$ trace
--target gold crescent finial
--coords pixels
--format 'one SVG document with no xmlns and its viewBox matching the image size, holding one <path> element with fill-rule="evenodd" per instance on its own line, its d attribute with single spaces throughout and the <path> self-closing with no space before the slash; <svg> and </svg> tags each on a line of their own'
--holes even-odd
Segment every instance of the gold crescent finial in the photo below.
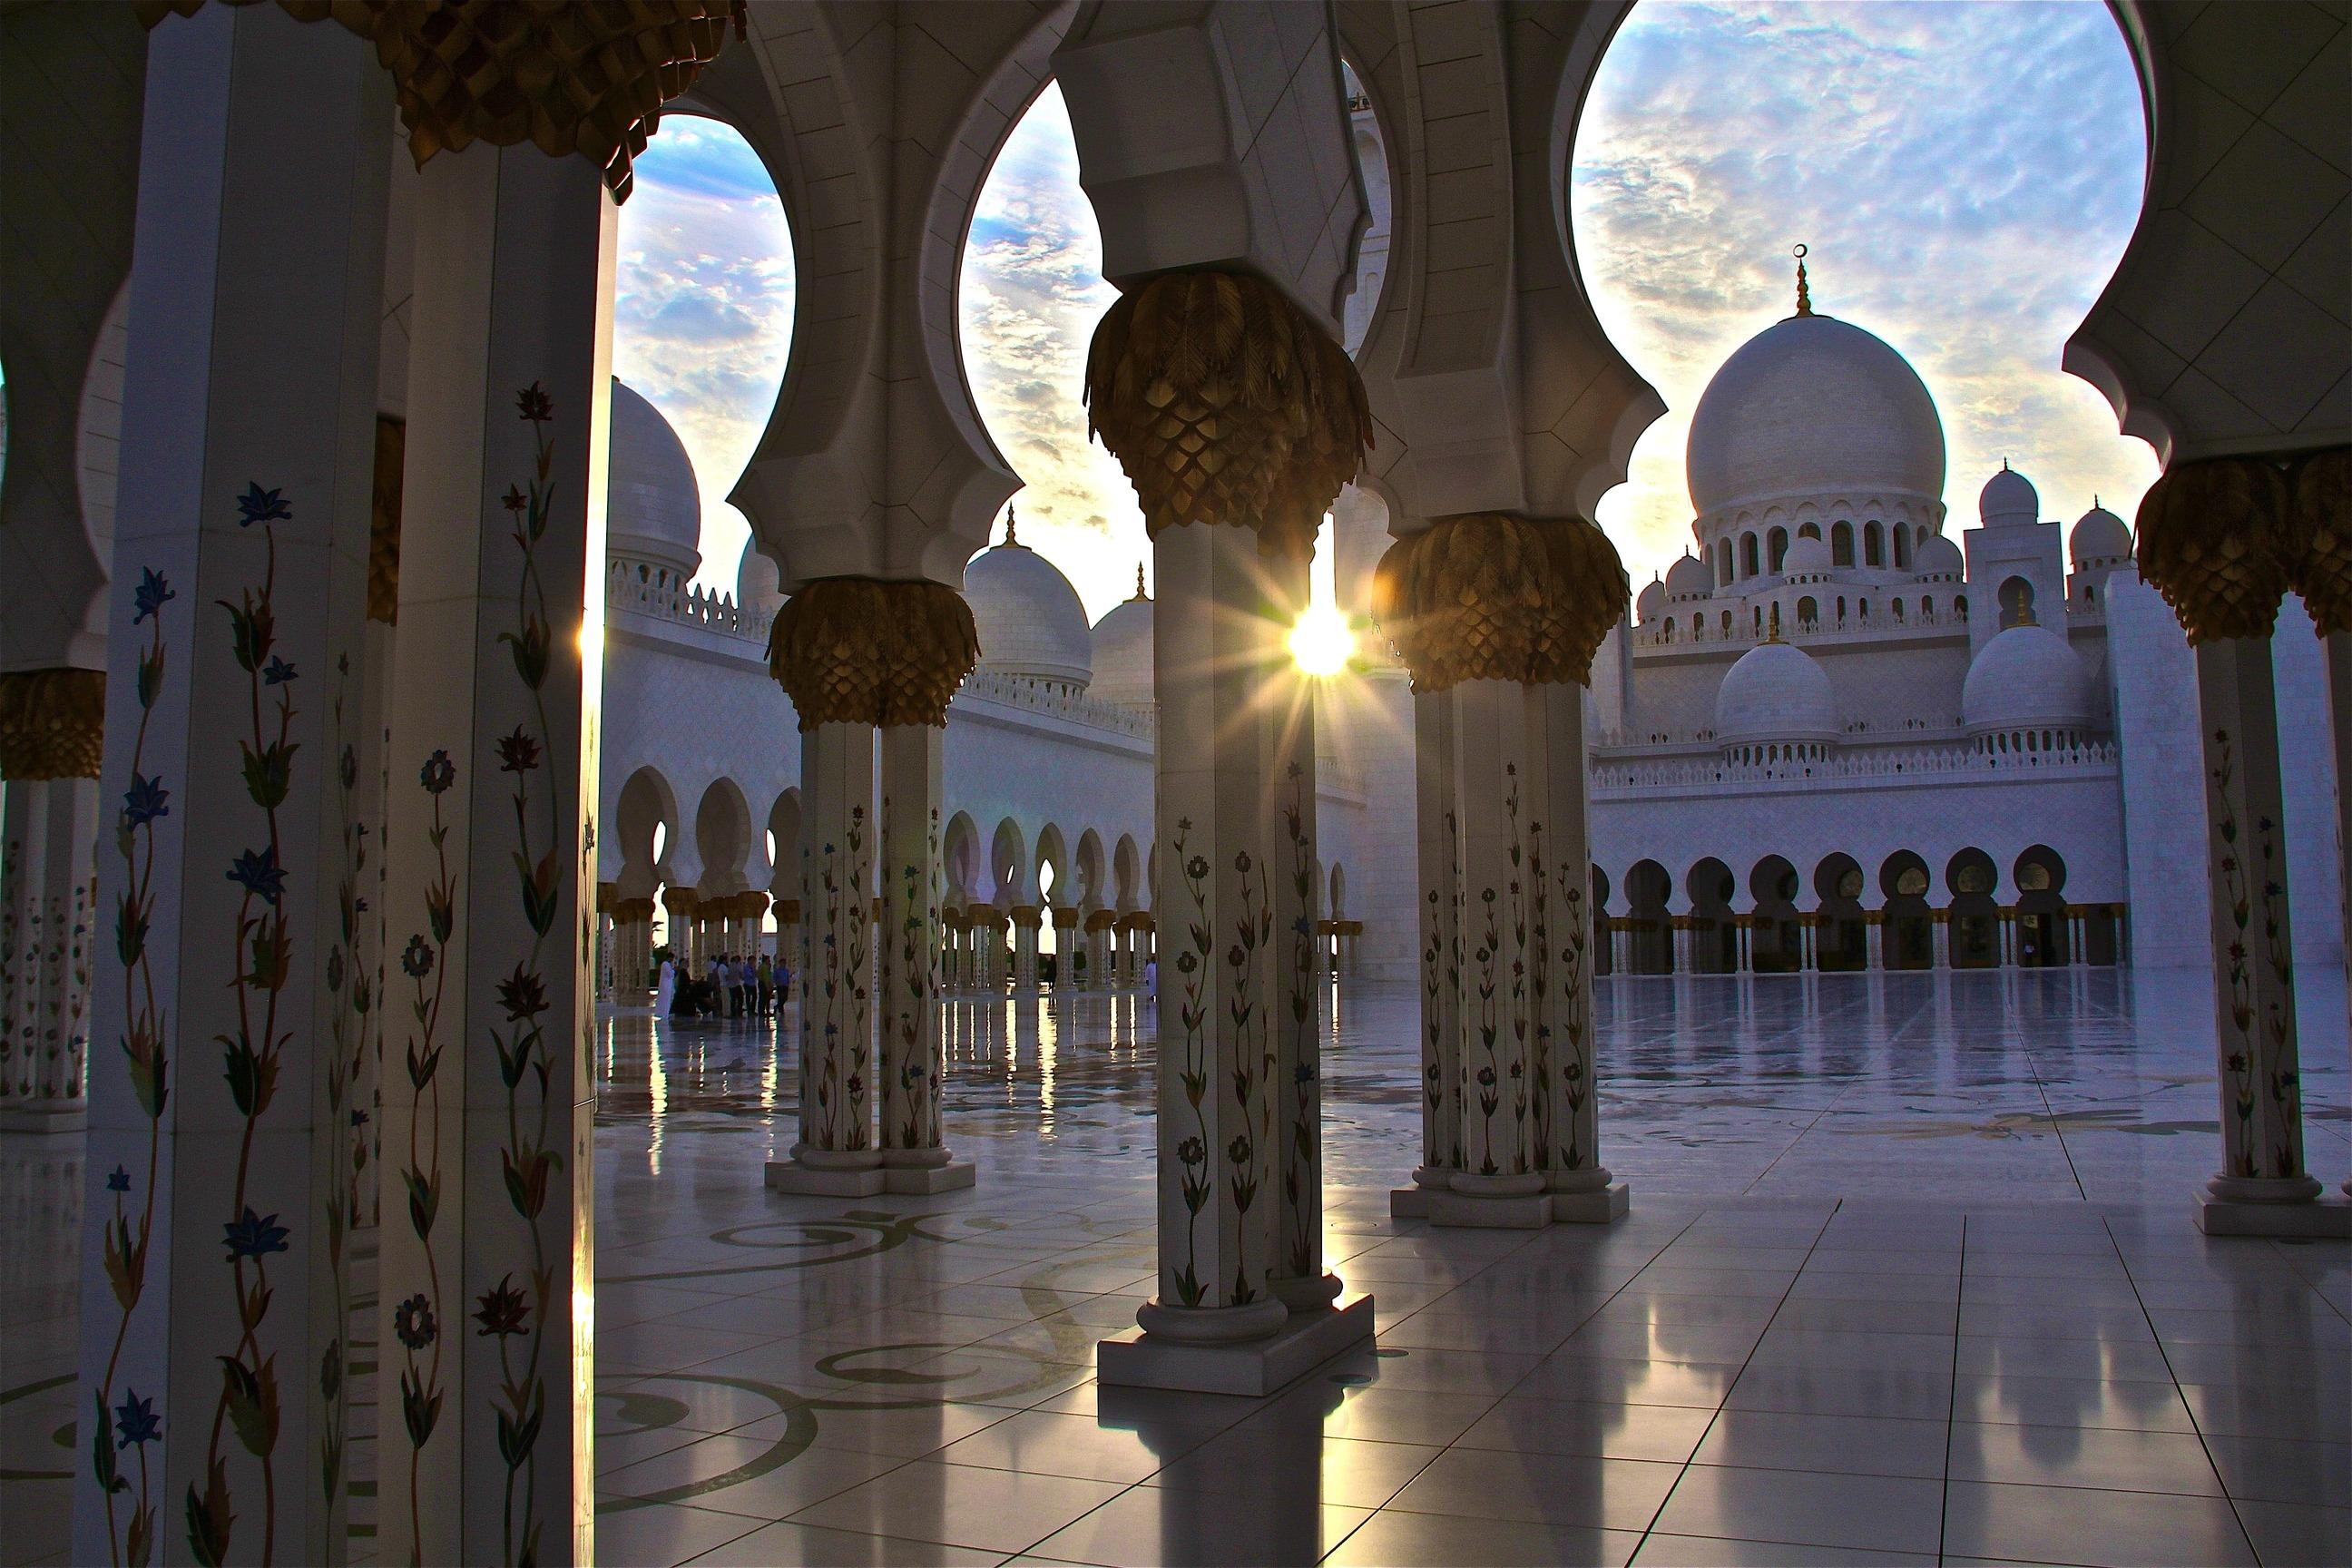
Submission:
<svg viewBox="0 0 2352 1568">
<path fill-rule="evenodd" d="M 1796 316 L 1808 317 L 1812 315 L 1806 268 L 1804 259 L 1809 253 L 1809 247 L 1801 242 L 1793 247 L 1792 254 L 1797 260 L 1797 297 Z"/>
<path fill-rule="evenodd" d="M 1006 536 L 1003 545 L 1007 548 L 1018 548 L 1016 534 L 1016 517 L 1015 510 L 1012 503 L 1008 502 L 1006 512 Z"/>
<path fill-rule="evenodd" d="M 1135 600 L 1145 600 L 1149 597 L 1145 586 L 1145 570 L 1143 563 L 1139 562 L 1137 569 Z"/>
</svg>

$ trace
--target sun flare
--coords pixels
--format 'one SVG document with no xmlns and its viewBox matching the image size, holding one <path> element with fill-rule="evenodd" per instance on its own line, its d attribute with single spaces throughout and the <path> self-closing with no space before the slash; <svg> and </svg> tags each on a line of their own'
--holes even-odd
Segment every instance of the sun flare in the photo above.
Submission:
<svg viewBox="0 0 2352 1568">
<path fill-rule="evenodd" d="M 1317 677 L 1335 676 L 1344 670 L 1354 652 L 1355 637 L 1345 617 L 1328 605 L 1315 605 L 1302 614 L 1286 638 L 1292 658 L 1301 672 Z"/>
</svg>

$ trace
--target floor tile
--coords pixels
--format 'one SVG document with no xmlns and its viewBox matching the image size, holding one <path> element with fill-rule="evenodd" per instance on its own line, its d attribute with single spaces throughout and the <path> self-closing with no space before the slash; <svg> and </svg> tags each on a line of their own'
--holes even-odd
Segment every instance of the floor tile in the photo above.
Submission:
<svg viewBox="0 0 2352 1568">
<path fill-rule="evenodd" d="M 1368 1510 L 1384 1506 L 1444 1449 L 1406 1443 L 1317 1437 L 1310 1434 L 1257 1430 L 1223 1433 L 1163 1468 L 1145 1484 L 1195 1500 L 1204 1508 L 1215 1509 L 1223 1499 L 1252 1514 L 1267 1515 L 1304 1500 Z"/>
<path fill-rule="evenodd" d="M 2209 1434 L 2203 1439 L 2229 1495 L 2235 1499 L 2309 1504 L 2334 1509 L 2352 1509 L 2352 1445 Z"/>
<path fill-rule="evenodd" d="M 1697 1464 L 1853 1474 L 1941 1478 L 1945 1473 L 1949 1423 L 1939 1420 L 1912 1420 L 1732 1409 L 1721 1412 L 1694 1457 Z"/>
<path fill-rule="evenodd" d="M 2352 1560 L 2352 1510 L 2265 1500 L 2243 1500 L 2237 1503 L 2237 1512 L 2265 1568 L 2336 1568 Z"/>
<path fill-rule="evenodd" d="M 695 1568 L 992 1568 L 1003 1559 L 1000 1552 L 814 1527 L 788 1521 L 775 1521 L 691 1561 Z"/>
<path fill-rule="evenodd" d="M 1120 1484 L 1064 1477 L 1024 1474 L 917 1460 L 794 1515 L 794 1522 L 857 1532 L 884 1534 L 1012 1553 L 1024 1552 L 1125 1489 Z"/>
<path fill-rule="evenodd" d="M 1642 1536 L 1635 1532 L 1498 1521 L 1491 1518 L 1449 1516 L 1384 1510 L 1373 1515 L 1324 1560 L 1332 1568 L 1455 1568 L 1474 1563 L 1485 1568 L 1615 1568 L 1629 1562 Z"/>
<path fill-rule="evenodd" d="M 1938 1563 L 1935 1555 L 1881 1552 L 1854 1549 L 1651 1533 L 1633 1559 L 1636 1568 L 1920 1568 Z"/>
<path fill-rule="evenodd" d="M 1693 1467 L 1679 1480 L 1655 1524 L 1666 1533 L 1927 1554 L 1937 1550 L 1944 1489 L 1940 1482 L 1903 1478 L 1813 1474 L 1787 1470 Z"/>
<path fill-rule="evenodd" d="M 1576 1455 L 1518 1454 L 1456 1448 L 1434 1458 L 1387 1504 L 1390 1510 L 1639 1531 L 1648 1527 L 1681 1471 L 1671 1464 Z"/>
<path fill-rule="evenodd" d="M 1531 1453 L 1584 1455 L 1679 1463 L 1689 1458 L 1715 1416 L 1707 1408 L 1542 1399 L 1513 1395 L 1500 1401 L 1456 1440 L 1456 1447 Z"/>
<path fill-rule="evenodd" d="M 2105 1568 L 2159 1568 L 2184 1563 L 2216 1565 L 2252 1564 L 2255 1557 L 2230 1504 L 2221 1499 L 2071 1488 L 1954 1481 L 1949 1485 L 1943 1541 L 1948 1554 Z"/>
<path fill-rule="evenodd" d="M 1949 1474 L 1953 1479 L 2219 1496 L 2223 1489 L 2202 1442 L 2192 1434 L 2063 1426 L 1954 1423 L 1951 1429 Z"/>
<path fill-rule="evenodd" d="M 934 1458 L 948 1463 L 1123 1483 L 1138 1482 L 1199 1445 L 1202 1435 L 1160 1432 L 1149 1435 L 1102 1424 L 1091 1417 L 1031 1410 L 1017 1414 L 941 1448 Z"/>
<path fill-rule="evenodd" d="M 1197 1499 L 1140 1486 L 1096 1509 L 1033 1548 L 1030 1556 L 1044 1561 L 1071 1561 L 1130 1568 L 1255 1568 L 1296 1564 L 1307 1568 L 1373 1515 L 1369 1510 L 1333 1505 L 1285 1507 L 1258 1513 L 1219 1508 Z"/>
<path fill-rule="evenodd" d="M 596 1555 L 598 1563 L 616 1568 L 670 1568 L 734 1540 L 758 1527 L 756 1520 L 690 1507 L 657 1504 L 611 1509 L 599 1507 L 596 1516 Z"/>
</svg>

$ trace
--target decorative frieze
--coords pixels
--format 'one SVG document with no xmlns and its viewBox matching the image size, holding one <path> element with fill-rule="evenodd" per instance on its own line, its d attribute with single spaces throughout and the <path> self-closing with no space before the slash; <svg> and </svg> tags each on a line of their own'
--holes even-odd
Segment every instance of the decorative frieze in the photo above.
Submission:
<svg viewBox="0 0 2352 1568">
<path fill-rule="evenodd" d="M 63 668 L 0 674 L 0 778 L 14 782 L 99 777 L 102 759 L 106 671 Z"/>
</svg>

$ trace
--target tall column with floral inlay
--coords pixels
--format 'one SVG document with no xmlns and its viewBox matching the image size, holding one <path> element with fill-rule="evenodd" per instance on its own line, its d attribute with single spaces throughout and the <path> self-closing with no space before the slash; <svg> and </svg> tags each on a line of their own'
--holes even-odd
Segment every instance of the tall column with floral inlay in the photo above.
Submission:
<svg viewBox="0 0 2352 1568">
<path fill-rule="evenodd" d="M 102 670 L 52 668 L 0 674 L 0 778 L 7 781 L 5 821 L 0 827 L 0 1125 L 51 1131 L 77 1131 L 84 1125 L 90 983 L 100 924 L 95 915 L 95 880 L 106 674 Z"/>
<path fill-rule="evenodd" d="M 1597 973 L 1592 920 L 1585 704 L 1592 656 L 1625 605 L 1624 578 L 1616 551 L 1598 526 L 1571 516 L 1538 522 L 1556 577 L 1553 626 L 1559 652 L 1533 664 L 1530 700 L 1541 704 L 1546 743 L 1529 795 L 1536 815 L 1529 837 L 1538 889 L 1536 910 L 1538 1022 L 1534 1066 L 1542 1118 L 1538 1155 L 1552 1198 L 1551 1218 L 1565 1222 L 1606 1222 L 1627 1212 L 1629 1193 L 1601 1161 L 1593 989 Z"/>
<path fill-rule="evenodd" d="M 403 1200 L 383 1228 L 378 1549 L 388 1562 L 586 1560 L 592 1550 L 590 1321 L 577 1304 L 593 1297 L 593 987 L 598 690 L 602 631 L 603 502 L 615 209 L 595 161 L 478 144 L 419 171 L 397 665 L 392 703 L 386 944 L 398 947 L 386 1000 L 384 1156 Z"/>
<path fill-rule="evenodd" d="M 342 760 L 355 738 L 393 95 L 366 43 L 339 27 L 303 26 L 273 6 L 162 17 L 149 37 L 132 297 L 138 303 L 125 382 L 110 612 L 99 925 L 109 933 L 93 976 L 93 1036 L 109 1043 L 91 1061 L 74 1559 L 339 1563 L 346 1558 L 347 1213 L 339 1201 L 350 1110 L 331 1046 L 352 961 L 336 921 L 339 883 L 351 875 Z"/>
<path fill-rule="evenodd" d="M 1460 899 L 1455 1164 L 1425 1209 L 1433 1223 L 1529 1226 L 1549 1223 L 1559 1196 L 1578 1217 L 1610 1218 L 1622 1202 L 1594 1157 L 1589 947 L 1584 905 L 1589 896 L 1580 694 L 1593 651 L 1621 609 L 1623 591 L 1614 551 L 1589 522 L 1480 512 L 1440 520 L 1391 547 L 1377 579 L 1383 624 L 1411 668 L 1417 691 L 1454 697 L 1452 764 Z"/>
<path fill-rule="evenodd" d="M 1159 1277 L 1156 1296 L 1138 1312 L 1141 1330 L 1101 1344 L 1103 1379 L 1257 1392 L 1298 1356 L 1308 1365 L 1370 1333 L 1368 1298 L 1327 1306 L 1318 1258 L 1289 1311 L 1272 1281 L 1285 1268 L 1280 1123 L 1301 1113 L 1319 1119 L 1319 1088 L 1297 1100 L 1281 1081 L 1275 880 L 1291 873 L 1289 846 L 1271 840 L 1279 805 L 1262 712 L 1286 628 L 1260 548 L 1298 552 L 1279 532 L 1321 513 L 1359 464 L 1370 428 L 1360 382 L 1328 331 L 1266 281 L 1234 272 L 1173 272 L 1134 288 L 1108 311 L 1094 338 L 1086 383 L 1092 423 L 1135 486 L 1153 543 L 1154 683 L 1158 710 L 1156 913 L 1168 916 L 1159 988 Z M 1270 1339 L 1248 1352 L 1220 1347 Z"/>
<path fill-rule="evenodd" d="M 879 584 L 893 631 L 890 679 L 884 690 L 880 726 L 881 801 L 881 1157 L 887 1191 L 932 1194 L 974 1184 L 973 1165 L 952 1159 L 945 1142 L 942 1115 L 941 926 L 944 726 L 952 692 L 977 662 L 979 647 L 971 612 L 959 591 L 928 581 Z"/>
<path fill-rule="evenodd" d="M 1276 1184 L 1280 1220 L 1270 1287 L 1287 1307 L 1321 1308 L 1338 1296 L 1341 1280 L 1324 1268 L 1320 1094 L 1323 954 L 1317 931 L 1321 901 L 1318 856 L 1315 682 L 1288 655 L 1286 637 L 1310 605 L 1312 552 L 1325 500 L 1309 489 L 1295 510 L 1279 507 L 1260 537 L 1260 564 L 1270 602 L 1261 630 L 1274 641 L 1260 654 L 1267 688 L 1258 700 L 1264 736 L 1264 820 L 1259 833 L 1265 847 L 1272 936 L 1272 1049 Z"/>
<path fill-rule="evenodd" d="M 2297 1016 L 2272 641 L 2278 605 L 2288 588 L 2316 582 L 2324 604 L 2338 575 L 2327 562 L 2314 562 L 2315 537 L 2345 525 L 2302 505 L 2326 493 L 2325 486 L 2296 487 L 2297 475 L 2271 459 L 2215 458 L 2175 467 L 2146 493 L 2137 517 L 2140 570 L 2175 608 L 2195 652 L 2203 739 L 2223 1165 L 2199 1196 L 2198 1222 L 2209 1234 L 2352 1234 L 2352 1205 L 2320 1199 L 2321 1184 L 2305 1168 Z"/>
<path fill-rule="evenodd" d="M 1009 912 L 1012 931 L 1012 981 L 1015 990 L 1024 994 L 1033 993 L 1038 984 L 1039 966 L 1039 935 L 1044 911 L 1038 905 L 1014 905 Z"/>
<path fill-rule="evenodd" d="M 1460 979 L 1465 960 L 1457 779 L 1454 756 L 1458 702 L 1453 690 L 1416 689 L 1413 696 L 1418 864 L 1419 1055 L 1423 1144 L 1412 1187 L 1391 1191 L 1391 1208 L 1395 1217 L 1425 1217 L 1429 1194 L 1449 1191 L 1452 1173 L 1462 1167 L 1460 1108 L 1464 1077 L 1461 1052 Z"/>
<path fill-rule="evenodd" d="M 798 1136 L 787 1158 L 768 1163 L 767 1184 L 781 1192 L 866 1196 L 884 1190 L 877 1122 L 872 896 L 877 851 L 875 730 L 888 679 L 880 584 L 862 578 L 833 578 L 806 583 L 779 611 L 771 629 L 770 669 L 793 703 L 802 734 L 802 1017 Z"/>
<path fill-rule="evenodd" d="M 2336 780 L 2338 849 L 2342 863 L 2347 930 L 2352 931 L 2352 447 L 2338 447 L 2306 456 L 2293 468 L 2290 512 L 2294 580 L 2326 650 L 2333 748 Z M 2123 941 L 2122 910 L 2118 908 L 2117 941 Z M 2352 1178 L 2341 1189 L 2352 1195 Z"/>
</svg>

